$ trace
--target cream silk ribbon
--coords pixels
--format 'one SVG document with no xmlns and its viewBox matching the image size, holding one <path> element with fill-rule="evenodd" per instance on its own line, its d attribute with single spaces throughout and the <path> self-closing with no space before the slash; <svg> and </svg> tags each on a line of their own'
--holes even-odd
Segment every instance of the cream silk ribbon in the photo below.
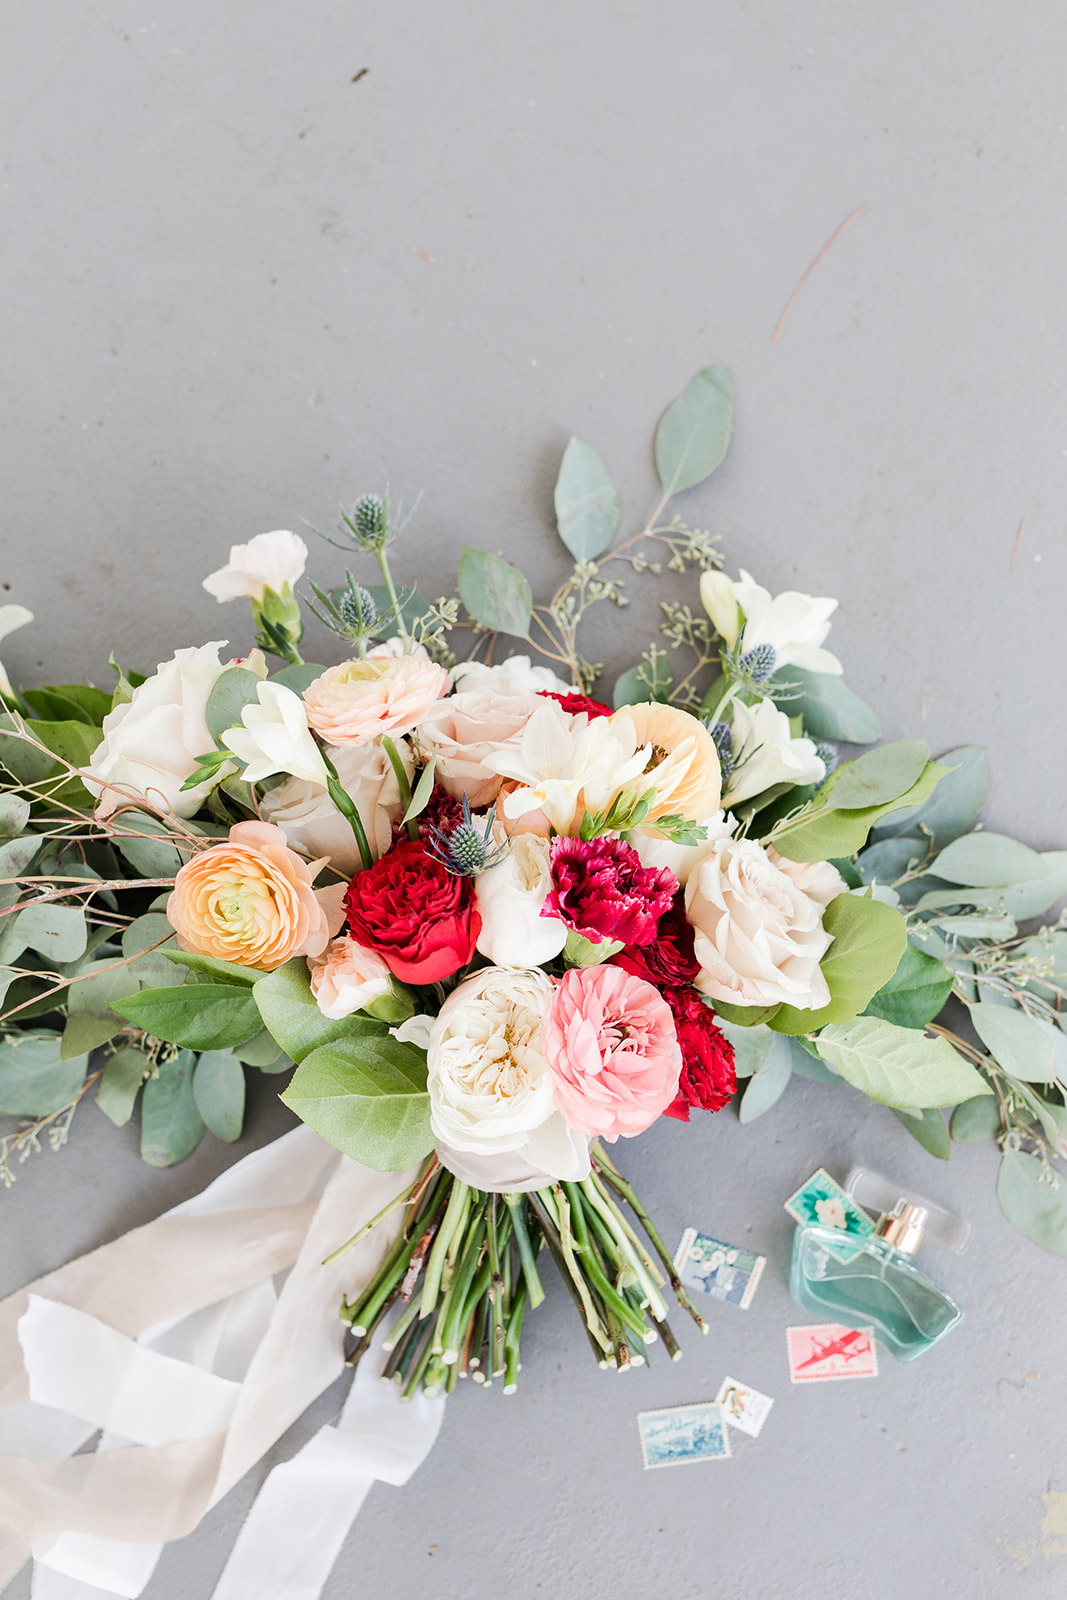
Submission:
<svg viewBox="0 0 1067 1600">
<path fill-rule="evenodd" d="M 322 1260 L 409 1183 L 412 1174 L 379 1174 L 342 1156 L 305 1127 L 242 1160 L 192 1200 L 37 1281 L 0 1304 L 0 1588 L 33 1556 L 33 1600 L 99 1600 L 142 1594 L 165 1542 L 187 1534 L 343 1370 L 343 1328 L 337 1313 L 340 1298 L 367 1283 L 396 1236 L 399 1212 L 333 1265 Z M 440 1425 L 444 1400 L 400 1402 L 395 1387 L 377 1381 L 383 1357 L 373 1348 L 361 1363 L 341 1417 L 267 1478 L 215 1591 L 215 1600 L 315 1600 L 367 1491 L 375 1480 L 403 1484 L 431 1447 Z M 94 1452 L 74 1455 L 102 1429 Z"/>
</svg>

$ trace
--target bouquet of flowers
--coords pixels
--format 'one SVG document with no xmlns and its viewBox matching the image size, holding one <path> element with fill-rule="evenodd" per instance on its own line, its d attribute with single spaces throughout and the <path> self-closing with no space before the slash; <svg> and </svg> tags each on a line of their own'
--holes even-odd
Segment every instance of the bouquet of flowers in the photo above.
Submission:
<svg viewBox="0 0 1067 1600">
<path fill-rule="evenodd" d="M 661 1239 L 616 1164 L 618 1145 L 658 1119 L 720 1111 L 743 1079 L 742 1122 L 773 1106 L 793 1074 L 851 1086 L 891 1108 L 935 1156 L 950 1153 L 941 1107 L 955 1106 L 952 1135 L 1001 1141 L 1000 1197 L 1009 1216 L 1039 1242 L 1067 1251 L 1067 1209 L 1054 1167 L 1067 1132 L 1059 1003 L 1067 963 L 1058 927 L 1020 936 L 1016 921 L 1042 914 L 1067 890 L 1067 858 L 971 828 L 988 780 L 981 751 L 960 749 L 937 761 L 915 740 L 840 759 L 839 743 L 874 743 L 879 726 L 825 646 L 835 602 L 726 576 L 714 537 L 666 513 L 670 501 L 711 474 L 725 455 L 733 410 L 730 372 L 711 366 L 665 412 L 655 436 L 662 499 L 638 533 L 620 540 L 620 499 L 596 452 L 572 439 L 555 490 L 558 531 L 575 564 L 546 605 L 536 605 L 524 574 L 498 555 L 465 548 L 455 596 L 432 602 L 396 584 L 388 552 L 407 525 L 386 497 L 364 496 L 343 518 L 341 547 L 377 564 L 377 582 L 309 583 L 308 605 L 343 643 L 337 665 L 307 664 L 300 655 L 305 542 L 288 531 L 259 534 L 204 583 L 221 602 L 250 599 L 257 641 L 246 657 L 223 662 L 220 642 L 180 650 L 147 678 L 118 667 L 114 692 L 77 684 L 16 692 L 3 680 L 0 925 L 0 1112 L 31 1119 L 2 1141 L 5 1169 L 47 1130 L 58 1145 L 87 1093 L 119 1125 L 141 1097 L 142 1155 L 160 1166 L 183 1158 L 206 1132 L 234 1140 L 242 1127 L 246 1066 L 292 1076 L 281 1098 L 326 1140 L 368 1168 L 405 1173 L 402 1225 L 379 1271 L 341 1306 L 359 1355 L 389 1312 L 387 1370 L 406 1391 L 451 1389 L 462 1375 L 515 1387 L 523 1316 L 543 1298 L 538 1255 L 554 1258 L 600 1365 L 626 1370 L 658 1339 L 675 1356 L 665 1289 L 696 1317 Z M 579 624 L 593 605 L 627 603 L 611 562 L 641 573 L 699 571 L 700 607 L 664 602 L 664 639 L 617 679 L 610 705 L 591 696 L 599 669 L 578 651 Z M 952 999 L 969 1008 L 972 1035 L 936 1020 Z M 500 635 L 521 641 L 523 653 L 501 658 Z M 386 1217 L 361 1220 L 351 1245 Z M 9 606 L 0 628 L 29 619 Z"/>
</svg>

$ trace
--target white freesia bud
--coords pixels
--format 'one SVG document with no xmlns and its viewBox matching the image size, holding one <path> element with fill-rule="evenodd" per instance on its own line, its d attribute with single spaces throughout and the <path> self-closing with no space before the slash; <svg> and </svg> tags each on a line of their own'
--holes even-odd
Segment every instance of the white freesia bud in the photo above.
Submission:
<svg viewBox="0 0 1067 1600">
<path fill-rule="evenodd" d="M 551 840 L 532 833 L 515 834 L 502 861 L 475 877 L 474 892 L 483 925 L 475 948 L 499 967 L 541 966 L 563 951 L 569 929 L 560 919 L 540 915 L 551 886 Z"/>
<path fill-rule="evenodd" d="M 246 543 L 231 546 L 228 564 L 203 580 L 203 587 L 221 603 L 241 598 L 261 602 L 265 588 L 280 595 L 287 586 L 291 589 L 304 573 L 308 553 L 307 546 L 301 538 L 288 530 L 278 530 L 257 535 Z"/>
<path fill-rule="evenodd" d="M 736 806 L 781 782 L 796 786 L 821 782 L 826 772 L 825 764 L 811 739 L 793 737 L 788 716 L 766 698 L 750 708 L 737 699 L 731 705 L 733 765 L 722 797 L 724 807 Z"/>
<path fill-rule="evenodd" d="M 219 663 L 218 654 L 226 641 L 216 641 L 197 648 L 181 649 L 135 689 L 129 701 L 114 708 L 103 720 L 101 741 L 81 775 L 88 788 L 100 795 L 95 815 L 107 818 L 120 804 L 140 801 L 157 810 L 181 818 L 193 818 L 218 782 L 233 770 L 229 765 L 203 783 L 183 792 L 182 783 L 197 770 L 196 757 L 212 751 L 216 744 L 206 724 L 206 706 L 211 690 L 229 664 Z"/>
<path fill-rule="evenodd" d="M 732 648 L 740 630 L 741 620 L 733 582 L 722 571 L 708 570 L 703 573 L 700 580 L 700 595 L 701 601 L 714 626 L 728 647 Z"/>
<path fill-rule="evenodd" d="M 243 780 L 252 785 L 280 772 L 328 787 L 329 776 L 322 754 L 311 733 L 301 698 L 285 686 L 262 681 L 257 688 L 258 702 L 245 705 L 241 711 L 243 727 L 232 727 L 221 735 L 221 743 L 246 763 Z"/>
<path fill-rule="evenodd" d="M 16 604 L 0 605 L 0 641 L 17 629 L 34 620 L 33 613 L 23 606 Z M 2 664 L 0 664 L 0 692 L 10 696 L 14 692 Z"/>
<path fill-rule="evenodd" d="M 777 668 L 789 665 L 817 673 L 841 674 L 841 662 L 831 653 L 821 647 L 830 630 L 830 618 L 839 602 L 829 597 L 817 598 L 795 591 L 785 591 L 773 598 L 742 568 L 739 580 L 732 585 L 735 599 L 744 613 L 745 621 L 741 637 L 741 652 L 746 653 L 764 643 L 774 648 Z"/>
</svg>

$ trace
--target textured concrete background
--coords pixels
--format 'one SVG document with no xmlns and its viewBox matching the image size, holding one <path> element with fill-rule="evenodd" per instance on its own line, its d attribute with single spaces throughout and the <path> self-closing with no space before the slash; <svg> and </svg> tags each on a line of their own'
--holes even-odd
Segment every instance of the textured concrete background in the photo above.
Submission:
<svg viewBox="0 0 1067 1600">
<path fill-rule="evenodd" d="M 271 527 L 332 526 L 337 504 L 383 484 L 423 503 L 398 567 L 433 594 L 450 585 L 457 548 L 468 540 L 517 555 L 543 590 L 561 568 L 551 525 L 551 486 L 562 446 L 576 432 L 602 452 L 636 520 L 655 493 L 648 438 L 658 413 L 702 364 L 724 359 L 738 377 L 737 427 L 727 465 L 680 509 L 722 535 L 730 569 L 842 598 L 830 642 L 891 735 L 987 744 L 996 773 L 986 821 L 1048 848 L 1067 839 L 1061 724 L 1067 361 L 1063 292 L 1067 16 L 1049 1 L 956 0 L 925 6 L 682 0 L 644 10 L 617 0 L 550 0 L 520 8 L 481 1 L 140 3 L 11 0 L 1 52 L 5 457 L 1 584 L 39 620 L 2 647 L 15 679 L 108 678 L 108 650 L 148 667 L 182 644 L 248 637 L 239 607 L 220 612 L 198 585 L 234 542 Z M 729 1112 L 689 1128 L 665 1123 L 624 1152 L 671 1238 L 689 1221 L 766 1250 L 771 1264 L 751 1312 L 718 1307 L 708 1341 L 685 1335 L 685 1361 L 619 1379 L 592 1370 L 562 1293 L 529 1321 L 520 1395 L 459 1393 L 435 1452 L 406 1491 L 375 1488 L 326 1592 L 405 1600 L 649 1593 L 751 1600 L 1062 1595 L 1067 1578 L 1063 1263 L 1015 1236 L 995 1208 L 992 1149 L 961 1148 L 940 1168 L 893 1121 L 851 1091 L 797 1084 L 766 1119 L 744 1130 Z M 799 1316 L 784 1287 L 790 1232 L 780 1201 L 819 1163 L 842 1175 L 854 1159 L 888 1170 L 973 1218 L 977 1235 L 966 1257 L 925 1256 L 968 1309 L 962 1329 L 914 1367 L 885 1362 L 877 1381 L 789 1391 L 783 1328 Z M 65 1153 L 35 1157 L 3 1204 L 4 1288 L 149 1218 L 287 1124 L 266 1083 L 239 1147 L 211 1144 L 166 1174 L 141 1167 L 133 1136 L 86 1107 Z M 733 1461 L 643 1475 L 636 1411 L 711 1395 L 727 1371 L 777 1399 L 760 1441 L 736 1438 Z M 207 1596 L 255 1486 L 249 1479 L 162 1562 L 145 1600 Z M 655 621 L 651 591 L 595 647 L 613 669 L 629 664 Z M 871 204 L 813 272 L 776 346 L 770 338 L 791 291 L 825 239 L 859 204 Z M 340 558 L 323 546 L 315 570 L 330 579 Z M 332 1392 L 299 1434 L 337 1412 Z"/>
</svg>

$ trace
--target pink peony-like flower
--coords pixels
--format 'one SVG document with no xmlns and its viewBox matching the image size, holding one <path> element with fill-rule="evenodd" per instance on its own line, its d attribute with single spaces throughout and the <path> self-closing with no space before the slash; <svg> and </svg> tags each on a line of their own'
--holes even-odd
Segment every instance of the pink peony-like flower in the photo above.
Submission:
<svg viewBox="0 0 1067 1600">
<path fill-rule="evenodd" d="M 398 735 L 410 732 L 448 690 L 448 673 L 430 660 L 412 655 L 384 656 L 344 662 L 324 672 L 308 686 L 303 695 L 308 723 L 327 743 L 335 745 L 360 744 L 385 734 Z"/>
<path fill-rule="evenodd" d="M 542 1048 L 554 1078 L 556 1103 L 571 1126 L 584 1133 L 613 1140 L 620 1135 L 631 1137 L 642 1132 L 674 1102 L 683 1061 L 671 1009 L 653 986 L 613 964 L 569 970 L 555 991 L 542 1034 Z"/>
<path fill-rule="evenodd" d="M 668 870 L 644 868 L 636 850 L 618 837 L 606 836 L 589 842 L 575 837 L 558 837 L 552 844 L 551 875 L 552 883 L 541 915 L 555 917 L 590 941 L 618 940 L 627 945 L 646 945 L 656 937 L 658 919 L 670 910 L 678 886 L 677 879 Z"/>
</svg>

